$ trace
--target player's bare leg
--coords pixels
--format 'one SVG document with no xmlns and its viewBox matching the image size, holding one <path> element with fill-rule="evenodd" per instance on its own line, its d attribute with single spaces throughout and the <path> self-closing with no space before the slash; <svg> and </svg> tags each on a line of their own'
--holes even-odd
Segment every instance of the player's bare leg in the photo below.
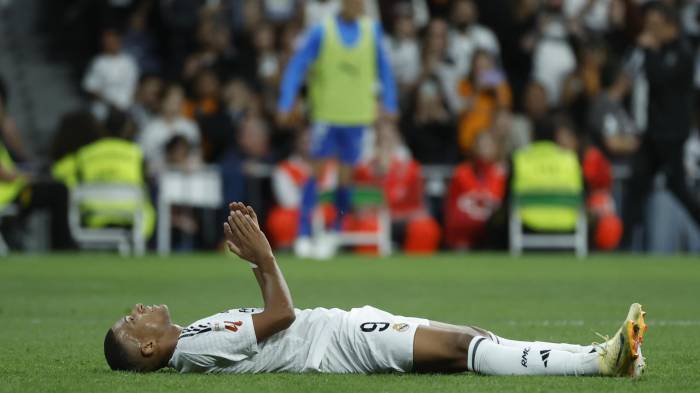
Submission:
<svg viewBox="0 0 700 393">
<path fill-rule="evenodd" d="M 421 326 L 417 328 L 414 339 L 413 357 L 414 367 L 414 371 L 424 373 L 429 372 L 454 373 L 467 371 L 467 357 L 469 345 L 475 336 L 469 334 L 465 332 L 454 329 L 435 326 L 434 327 L 432 321 L 430 326 Z"/>
<path fill-rule="evenodd" d="M 541 342 L 517 342 L 519 346 L 508 346 L 497 343 L 494 335 L 480 328 L 463 327 L 436 322 L 418 328 L 414 340 L 414 371 L 419 372 L 448 372 L 470 371 L 490 375 L 570 375 L 575 376 L 594 375 L 638 377 L 644 372 L 645 364 L 641 352 L 641 346 L 646 328 L 643 311 L 640 305 L 635 303 L 631 306 L 625 322 L 612 339 L 594 348 L 589 352 L 572 352 L 560 349 L 569 344 L 556 344 Z M 473 335 L 484 332 L 489 334 L 485 335 Z"/>
</svg>

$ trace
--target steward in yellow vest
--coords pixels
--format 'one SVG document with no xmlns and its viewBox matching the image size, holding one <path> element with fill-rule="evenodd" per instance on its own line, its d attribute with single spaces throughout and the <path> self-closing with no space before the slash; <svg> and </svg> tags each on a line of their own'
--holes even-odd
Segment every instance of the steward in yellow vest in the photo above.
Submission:
<svg viewBox="0 0 700 393">
<path fill-rule="evenodd" d="M 155 211 L 149 200 L 144 179 L 144 163 L 143 154 L 139 145 L 127 139 L 121 138 L 128 135 L 127 130 L 131 127 L 125 116 L 121 114 L 112 114 L 107 128 L 112 130 L 110 134 L 81 148 L 75 153 L 62 158 L 53 165 L 52 172 L 55 178 L 63 182 L 70 189 L 78 185 L 103 184 L 136 186 L 144 189 L 145 209 L 143 233 L 146 238 L 152 236 L 155 226 Z M 121 211 L 138 208 L 130 202 L 119 203 L 96 200 L 84 203 L 81 207 L 83 211 L 83 220 L 88 226 L 96 228 L 112 226 L 125 226 L 131 224 L 131 219 L 121 214 L 109 213 L 117 209 Z"/>
<path fill-rule="evenodd" d="M 529 228 L 536 231 L 550 231 L 555 232 L 573 230 L 582 204 L 584 190 L 581 166 L 575 153 L 562 148 L 550 140 L 538 140 L 516 151 L 513 158 L 511 192 L 512 202 L 518 204 L 521 218 L 524 225 Z"/>
<path fill-rule="evenodd" d="M 21 219 L 36 209 L 44 209 L 50 211 L 51 231 L 51 249 L 71 249 L 74 245 L 69 231 L 67 214 L 68 206 L 68 196 L 66 188 L 63 184 L 50 181 L 35 180 L 32 175 L 23 173 L 18 170 L 4 145 L 0 142 L 0 211 L 6 208 L 11 204 L 15 204 L 19 210 Z"/>
</svg>

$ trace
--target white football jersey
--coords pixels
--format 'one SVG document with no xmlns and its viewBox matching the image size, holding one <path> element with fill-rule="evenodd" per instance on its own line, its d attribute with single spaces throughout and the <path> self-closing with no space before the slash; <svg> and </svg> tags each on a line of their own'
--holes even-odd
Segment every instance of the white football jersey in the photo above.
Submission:
<svg viewBox="0 0 700 393">
<path fill-rule="evenodd" d="M 296 321 L 289 327 L 258 344 L 253 327 L 252 315 L 263 309 L 233 309 L 195 322 L 182 331 L 169 365 L 180 372 L 218 373 L 305 372 L 342 373 L 404 372 L 412 370 L 414 334 L 420 325 L 428 325 L 429 321 L 425 319 L 396 316 L 370 306 L 346 310 L 321 308 L 302 310 L 295 309 Z"/>
<path fill-rule="evenodd" d="M 336 330 L 334 326 L 346 312 L 342 310 L 320 308 L 304 310 L 295 310 L 297 320 L 287 329 L 274 335 L 260 343 L 257 342 L 253 326 L 252 315 L 263 309 L 240 308 L 227 311 L 194 322 L 182 331 L 176 348 L 168 365 L 181 372 L 230 373 L 289 372 L 301 372 L 318 371 L 332 333 Z"/>
</svg>

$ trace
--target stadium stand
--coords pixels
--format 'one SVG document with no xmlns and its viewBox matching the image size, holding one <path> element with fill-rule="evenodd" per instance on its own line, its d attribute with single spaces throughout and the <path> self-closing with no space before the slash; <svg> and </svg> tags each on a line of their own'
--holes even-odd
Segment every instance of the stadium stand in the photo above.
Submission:
<svg viewBox="0 0 700 393">
<path fill-rule="evenodd" d="M 573 151 L 582 166 L 585 188 L 581 201 L 589 218 L 586 245 L 595 250 L 623 249 L 658 252 L 699 251 L 700 231 L 689 213 L 698 194 L 700 161 L 697 157 L 697 105 L 688 98 L 697 92 L 700 78 L 694 65 L 686 64 L 683 83 L 689 93 L 678 97 L 677 115 L 669 116 L 658 103 L 667 74 L 649 74 L 644 59 L 654 59 L 659 50 L 695 57 L 700 36 L 694 2 L 681 0 L 657 1 L 606 0 L 589 7 L 581 0 L 497 2 L 473 0 L 366 0 L 364 13 L 381 25 L 398 96 L 399 114 L 389 120 L 404 143 L 408 165 L 371 173 L 374 183 L 395 182 L 412 165 L 420 169 L 420 186 L 410 190 L 416 210 L 410 216 L 395 207 L 408 201 L 390 193 L 402 188 L 382 186 L 390 217 L 392 250 L 431 252 L 441 249 L 507 248 L 508 235 L 501 183 L 506 184 L 515 152 L 531 144 L 532 135 L 557 118 L 567 118 L 576 147 L 565 146 L 568 140 L 555 141 Z M 303 91 L 284 120 L 278 115 L 280 85 L 293 52 L 307 37 L 306 31 L 338 11 L 341 0 L 212 0 L 171 1 L 133 0 L 59 1 L 0 1 L 0 75 L 5 82 L 0 113 L 0 141 L 6 146 L 19 171 L 40 178 L 48 177 L 46 169 L 103 135 L 109 111 L 118 110 L 128 115 L 137 126 L 133 138 L 145 156 L 145 179 L 150 199 L 160 203 L 158 236 L 145 247 L 166 253 L 173 250 L 214 249 L 221 246 L 221 237 L 207 226 L 231 199 L 254 205 L 276 246 L 289 249 L 297 232 L 297 210 L 279 190 L 280 174 L 299 152 L 297 136 L 309 130 L 309 101 Z M 1 225 L 10 248 L 29 249 L 36 246 L 22 237 L 40 237 L 43 225 L 27 228 L 23 213 Z M 646 180 L 640 168 L 661 153 L 649 148 L 648 135 L 675 149 L 674 172 L 663 166 Z M 185 188 L 205 187 L 206 202 L 164 193 L 163 179 L 174 173 L 193 179 Z M 377 123 L 367 139 L 360 172 L 370 168 L 382 124 Z M 684 119 L 670 140 L 657 125 L 660 116 Z M 487 135 L 497 147 L 487 161 L 480 157 L 479 136 Z M 666 22 L 663 31 L 653 31 L 646 19 L 654 12 Z M 433 239 L 417 248 L 408 247 L 408 239 Z M 693 188 L 680 193 L 678 171 Z M 651 192 L 624 193 L 628 185 Z M 673 211 L 673 221 L 659 211 Z M 195 180 L 202 172 L 208 181 Z M 287 185 L 304 183 L 299 178 Z"/>
</svg>

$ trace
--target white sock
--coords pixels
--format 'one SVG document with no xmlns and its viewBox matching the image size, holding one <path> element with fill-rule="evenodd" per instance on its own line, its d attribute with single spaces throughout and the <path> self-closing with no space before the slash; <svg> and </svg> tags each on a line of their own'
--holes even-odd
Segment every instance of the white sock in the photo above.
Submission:
<svg viewBox="0 0 700 393">
<path fill-rule="evenodd" d="M 543 346 L 538 343 L 529 343 L 525 348 L 518 348 L 501 345 L 482 336 L 472 338 L 468 351 L 468 369 L 481 374 L 490 375 L 557 375 L 564 376 L 599 375 L 598 353 L 574 353 L 553 349 L 547 346 Z"/>
<path fill-rule="evenodd" d="M 507 339 L 496 335 L 490 332 L 488 332 L 492 341 L 498 344 L 509 347 L 519 348 L 521 349 L 533 345 L 543 346 L 553 350 L 564 351 L 572 353 L 589 353 L 595 350 L 592 345 L 583 346 L 581 345 L 562 343 L 554 343 L 535 341 L 537 342 L 530 342 Z"/>
</svg>

